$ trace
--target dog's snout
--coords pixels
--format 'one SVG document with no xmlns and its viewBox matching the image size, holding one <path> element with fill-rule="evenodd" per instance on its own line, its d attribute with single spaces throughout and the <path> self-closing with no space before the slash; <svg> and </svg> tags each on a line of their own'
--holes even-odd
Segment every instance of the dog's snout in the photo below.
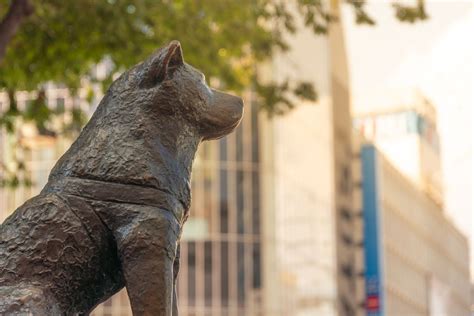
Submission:
<svg viewBox="0 0 474 316">
<path fill-rule="evenodd" d="M 237 105 L 240 107 L 244 107 L 244 102 L 242 98 L 238 97 L 235 98 L 237 98 L 236 102 L 236 106 Z"/>
<path fill-rule="evenodd" d="M 213 89 L 212 88 L 213 96 L 213 101 L 214 105 L 227 106 L 242 108 L 244 105 L 243 99 L 240 97 L 236 96 L 226 93 Z"/>
</svg>

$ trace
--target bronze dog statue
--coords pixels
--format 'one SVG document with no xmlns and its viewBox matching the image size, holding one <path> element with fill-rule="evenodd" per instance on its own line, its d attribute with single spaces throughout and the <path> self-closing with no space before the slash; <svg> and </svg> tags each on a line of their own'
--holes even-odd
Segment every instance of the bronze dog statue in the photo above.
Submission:
<svg viewBox="0 0 474 316">
<path fill-rule="evenodd" d="M 86 315 L 97 305 L 126 286 L 134 315 L 177 315 L 176 281 L 179 265 L 179 238 L 190 207 L 190 180 L 192 164 L 198 146 L 202 141 L 220 138 L 234 130 L 240 122 L 243 112 L 243 99 L 209 88 L 206 84 L 203 74 L 183 61 L 180 42 L 174 41 L 125 73 L 111 85 L 91 119 L 72 146 L 59 160 L 50 174 L 48 182 L 39 195 L 29 200 L 15 211 L 0 227 L 0 315 Z"/>
</svg>

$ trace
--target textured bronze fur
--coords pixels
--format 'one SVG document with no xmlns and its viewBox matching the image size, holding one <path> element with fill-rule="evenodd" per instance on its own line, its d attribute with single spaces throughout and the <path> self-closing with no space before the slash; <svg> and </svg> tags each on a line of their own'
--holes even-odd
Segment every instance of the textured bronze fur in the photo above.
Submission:
<svg viewBox="0 0 474 316">
<path fill-rule="evenodd" d="M 210 89 L 201 73 L 184 62 L 179 42 L 174 41 L 122 75 L 110 87 L 91 119 L 75 142 L 57 163 L 51 173 L 47 184 L 40 194 L 19 207 L 0 227 L 0 315 L 87 315 L 95 306 L 126 286 L 134 315 L 177 315 L 175 284 L 179 266 L 179 239 L 190 205 L 190 180 L 192 164 L 198 145 L 204 140 L 220 138 L 229 133 L 239 124 L 244 109 L 241 98 Z"/>
</svg>

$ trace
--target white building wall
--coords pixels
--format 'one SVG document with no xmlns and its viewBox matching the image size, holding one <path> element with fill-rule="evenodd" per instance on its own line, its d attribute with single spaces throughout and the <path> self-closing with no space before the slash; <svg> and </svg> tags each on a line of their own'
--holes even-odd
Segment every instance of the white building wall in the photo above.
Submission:
<svg viewBox="0 0 474 316">
<path fill-rule="evenodd" d="M 386 303 L 387 316 L 410 315 L 467 315 L 469 308 L 469 264 L 467 240 L 445 217 L 440 206 L 428 197 L 426 193 L 416 188 L 413 183 L 399 173 L 386 159 L 379 155 L 380 188 L 381 198 L 383 254 Z"/>
<path fill-rule="evenodd" d="M 314 103 L 296 101 L 297 107 L 286 115 L 272 119 L 268 123 L 272 141 L 271 155 L 272 169 L 273 210 L 274 224 L 275 262 L 268 262 L 267 269 L 275 269 L 276 280 L 273 284 L 273 302 L 278 304 L 280 315 L 338 315 L 338 291 L 337 232 L 335 206 L 335 155 L 333 110 L 335 93 L 346 94 L 341 88 L 347 89 L 347 73 L 339 73 L 340 69 L 334 70 L 333 65 L 345 62 L 345 55 L 339 43 L 341 33 L 335 33 L 331 36 L 316 36 L 311 30 L 301 29 L 287 38 L 291 51 L 276 57 L 268 69 L 269 78 L 276 81 L 288 79 L 296 81 L 309 81 L 314 84 L 319 96 L 318 102 Z M 344 125 L 350 129 L 350 121 Z M 348 108 L 346 113 L 339 114 L 349 116 Z M 349 143 L 349 152 L 344 154 L 351 155 Z"/>
</svg>

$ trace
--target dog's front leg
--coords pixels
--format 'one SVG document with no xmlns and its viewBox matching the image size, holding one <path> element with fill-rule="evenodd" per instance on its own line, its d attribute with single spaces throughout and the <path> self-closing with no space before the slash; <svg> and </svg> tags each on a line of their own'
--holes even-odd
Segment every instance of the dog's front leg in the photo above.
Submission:
<svg viewBox="0 0 474 316">
<path fill-rule="evenodd" d="M 173 282 L 173 316 L 178 316 L 178 305 L 177 284 L 177 279 L 179 270 L 180 262 L 180 244 L 178 244 L 177 250 L 174 262 L 173 269 L 174 278 Z"/>
<path fill-rule="evenodd" d="M 139 219 L 120 229 L 120 240 L 117 240 L 118 248 L 128 294 L 130 299 L 133 315 L 171 316 L 173 312 L 173 299 L 174 277 L 173 268 L 176 252 L 178 234 L 172 222 L 163 217 Z"/>
</svg>

